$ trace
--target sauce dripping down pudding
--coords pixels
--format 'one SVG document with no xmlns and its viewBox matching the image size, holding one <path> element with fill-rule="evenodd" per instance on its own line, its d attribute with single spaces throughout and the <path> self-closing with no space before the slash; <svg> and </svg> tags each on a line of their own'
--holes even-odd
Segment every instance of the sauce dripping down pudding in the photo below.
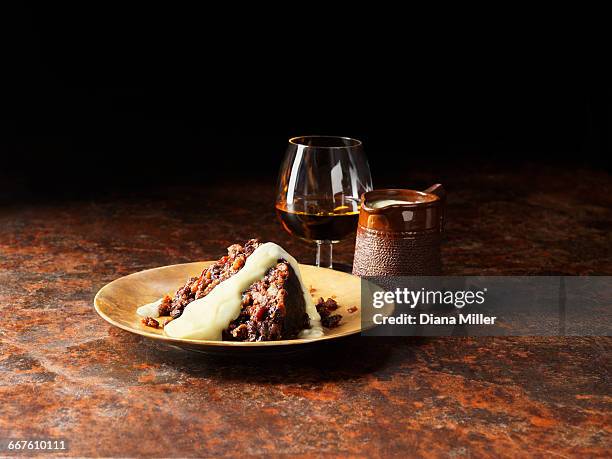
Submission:
<svg viewBox="0 0 612 459">
<path fill-rule="evenodd" d="M 312 338 L 322 335 L 321 318 L 302 280 L 297 261 L 277 244 L 269 243 L 262 244 L 255 240 L 247 242 L 251 248 L 245 258 L 242 254 L 243 247 L 236 245 L 227 250 L 240 258 L 223 257 L 219 262 L 222 266 L 238 265 L 221 282 L 217 282 L 201 296 L 191 296 L 190 302 L 176 314 L 176 318 L 164 325 L 164 332 L 171 337 L 185 339 L 256 341 L 285 339 L 297 336 Z M 176 293 L 180 297 L 193 291 L 198 286 L 193 284 L 194 278 Z M 138 309 L 139 315 L 151 312 L 156 302 Z M 212 274 L 206 269 L 201 276 Z"/>
</svg>

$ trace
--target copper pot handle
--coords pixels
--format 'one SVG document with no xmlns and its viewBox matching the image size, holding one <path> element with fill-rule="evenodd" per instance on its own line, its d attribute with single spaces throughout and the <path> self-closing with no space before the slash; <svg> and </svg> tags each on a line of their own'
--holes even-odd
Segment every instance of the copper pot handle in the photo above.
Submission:
<svg viewBox="0 0 612 459">
<path fill-rule="evenodd" d="M 431 186 L 425 190 L 423 192 L 433 194 L 439 197 L 440 199 L 445 200 L 446 196 L 446 192 L 444 188 L 441 184 L 438 183 Z"/>
<path fill-rule="evenodd" d="M 423 192 L 433 194 L 440 198 L 442 206 L 442 210 L 440 218 L 440 232 L 442 233 L 444 230 L 445 221 L 446 217 L 446 191 L 442 185 L 438 183 L 431 186 Z"/>
</svg>

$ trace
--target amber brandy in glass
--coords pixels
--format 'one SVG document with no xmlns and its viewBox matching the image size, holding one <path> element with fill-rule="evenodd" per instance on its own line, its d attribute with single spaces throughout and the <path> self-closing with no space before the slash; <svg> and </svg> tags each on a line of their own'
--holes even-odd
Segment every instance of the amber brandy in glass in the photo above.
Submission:
<svg viewBox="0 0 612 459">
<path fill-rule="evenodd" d="M 291 138 L 280 170 L 276 201 L 276 213 L 284 229 L 292 235 L 301 239 L 316 243 L 317 247 L 316 266 L 333 267 L 332 245 L 353 235 L 357 225 L 359 210 L 359 202 L 361 194 L 372 189 L 372 182 L 369 167 L 360 140 L 344 137 L 321 136 L 304 136 Z"/>
</svg>

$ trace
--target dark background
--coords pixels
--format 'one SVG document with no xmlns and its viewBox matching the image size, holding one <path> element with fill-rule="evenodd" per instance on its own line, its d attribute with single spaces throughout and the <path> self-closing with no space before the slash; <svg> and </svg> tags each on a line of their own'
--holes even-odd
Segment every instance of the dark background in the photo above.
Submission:
<svg viewBox="0 0 612 459">
<path fill-rule="evenodd" d="M 410 172 L 421 167 L 435 174 L 438 168 L 504 168 L 527 162 L 547 163 L 558 167 L 610 169 L 611 91 L 590 78 L 588 69 L 569 62 L 551 72 L 546 63 L 547 48 L 535 49 L 530 56 L 510 45 L 486 47 L 487 37 L 478 37 L 474 42 L 457 44 L 452 37 L 434 49 L 425 47 L 434 36 L 419 37 L 399 31 L 374 43 L 375 32 L 367 22 L 317 24 L 300 18 L 267 24 L 210 12 L 170 7 L 163 9 L 58 6 L 20 8 L 5 16 L 11 27 L 6 28 L 0 135 L 2 193 L 22 192 L 37 197 L 56 195 L 76 197 L 110 190 L 155 187 L 186 182 L 205 183 L 252 175 L 275 177 L 288 137 L 307 134 L 345 135 L 364 140 L 374 178 L 391 175 L 399 185 L 403 176 L 410 187 Z M 588 78 L 566 78 L 576 69 Z"/>
</svg>

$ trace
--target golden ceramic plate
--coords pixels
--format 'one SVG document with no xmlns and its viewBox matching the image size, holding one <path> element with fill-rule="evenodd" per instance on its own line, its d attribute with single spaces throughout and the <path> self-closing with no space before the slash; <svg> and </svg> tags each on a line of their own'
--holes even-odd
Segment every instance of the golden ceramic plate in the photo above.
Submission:
<svg viewBox="0 0 612 459">
<path fill-rule="evenodd" d="M 142 271 L 118 279 L 104 286 L 96 295 L 94 301 L 95 309 L 101 317 L 111 324 L 127 331 L 171 345 L 202 352 L 223 353 L 233 353 L 290 350 L 298 346 L 305 346 L 360 333 L 361 328 L 361 279 L 353 275 L 329 269 L 300 264 L 303 281 L 315 299 L 319 297 L 333 297 L 340 306 L 337 312 L 343 316 L 340 326 L 332 329 L 325 329 L 325 334 L 320 338 L 257 342 L 240 342 L 182 339 L 170 338 L 160 330 L 144 326 L 136 312 L 138 306 L 154 301 L 167 294 L 171 295 L 191 277 L 197 276 L 213 261 L 171 265 Z M 391 315 L 393 307 L 380 311 L 383 315 Z M 358 307 L 357 311 L 350 313 L 346 310 L 351 307 Z"/>
</svg>

